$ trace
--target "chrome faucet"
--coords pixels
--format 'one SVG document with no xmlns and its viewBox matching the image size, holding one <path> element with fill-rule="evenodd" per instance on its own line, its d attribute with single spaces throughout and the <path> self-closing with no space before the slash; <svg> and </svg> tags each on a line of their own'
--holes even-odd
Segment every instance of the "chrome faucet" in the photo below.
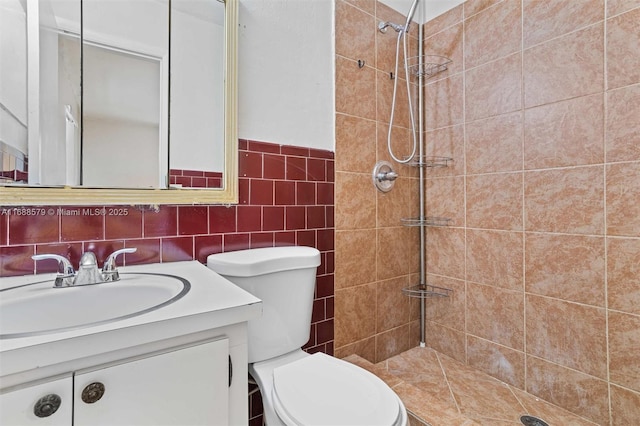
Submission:
<svg viewBox="0 0 640 426">
<path fill-rule="evenodd" d="M 32 259 L 38 261 L 38 260 L 53 259 L 58 261 L 58 273 L 55 279 L 54 287 L 65 287 L 74 285 L 75 272 L 69 260 L 65 257 L 59 255 L 53 254 L 44 254 L 40 255 L 36 255 L 32 256 Z"/>
<path fill-rule="evenodd" d="M 54 283 L 54 287 L 62 287 L 77 286 L 117 281 L 120 279 L 116 264 L 116 259 L 120 254 L 137 252 L 137 248 L 124 248 L 116 251 L 109 255 L 103 265 L 102 270 L 99 270 L 96 258 L 94 253 L 89 251 L 84 253 L 81 258 L 78 271 L 75 272 L 69 260 L 62 256 L 54 254 L 44 254 L 31 256 L 35 260 L 55 259 L 58 263 L 58 274 L 55 279 Z"/>
<path fill-rule="evenodd" d="M 117 269 L 116 260 L 117 256 L 124 253 L 132 253 L 136 252 L 137 248 L 129 248 L 127 249 L 121 249 L 114 252 L 108 256 L 103 265 L 102 272 L 102 276 L 105 282 L 120 281 L 119 273 Z"/>
</svg>

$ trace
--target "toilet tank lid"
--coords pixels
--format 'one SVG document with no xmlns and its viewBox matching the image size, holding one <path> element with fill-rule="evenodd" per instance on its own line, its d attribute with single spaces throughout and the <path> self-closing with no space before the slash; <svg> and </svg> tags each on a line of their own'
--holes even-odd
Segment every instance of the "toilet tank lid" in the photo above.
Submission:
<svg viewBox="0 0 640 426">
<path fill-rule="evenodd" d="M 260 275 L 282 271 L 316 267 L 320 265 L 320 253 L 316 248 L 301 246 L 287 246 L 283 247 L 272 247 L 242 250 L 208 255 L 207 260 L 207 266 L 216 272 L 224 276 L 247 277 Z"/>
</svg>

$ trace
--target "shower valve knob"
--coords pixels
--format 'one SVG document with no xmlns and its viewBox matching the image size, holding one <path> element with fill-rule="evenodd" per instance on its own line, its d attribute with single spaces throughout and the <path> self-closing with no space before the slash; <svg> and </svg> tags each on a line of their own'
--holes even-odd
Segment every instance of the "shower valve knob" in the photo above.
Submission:
<svg viewBox="0 0 640 426">
<path fill-rule="evenodd" d="M 375 187 L 382 192 L 387 192 L 391 190 L 394 184 L 396 179 L 398 178 L 398 174 L 393 170 L 392 166 L 389 162 L 383 161 L 379 161 L 374 167 L 372 175 L 373 181 Z"/>
<path fill-rule="evenodd" d="M 383 172 L 378 174 L 377 179 L 381 181 L 392 181 L 396 179 L 397 179 L 398 175 L 397 173 L 392 171 L 387 171 L 389 172 Z"/>
</svg>

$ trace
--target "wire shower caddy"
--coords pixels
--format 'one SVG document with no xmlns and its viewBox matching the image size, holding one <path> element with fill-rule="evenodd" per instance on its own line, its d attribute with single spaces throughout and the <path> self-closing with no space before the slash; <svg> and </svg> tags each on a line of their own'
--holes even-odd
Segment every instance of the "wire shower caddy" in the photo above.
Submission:
<svg viewBox="0 0 640 426">
<path fill-rule="evenodd" d="M 420 208 L 419 217 L 415 218 L 401 219 L 404 226 L 418 227 L 420 231 L 420 275 L 418 284 L 402 289 L 402 293 L 412 298 L 420 300 L 420 347 L 426 347 L 425 327 L 426 323 L 426 300 L 436 298 L 448 298 L 454 293 L 452 289 L 431 285 L 426 282 L 426 227 L 447 227 L 452 220 L 446 217 L 426 216 L 425 189 L 425 169 L 448 167 L 453 160 L 451 157 L 429 156 L 423 153 L 424 142 L 423 127 L 423 88 L 425 81 L 447 70 L 452 61 L 450 58 L 438 55 L 424 55 L 420 44 L 419 55 L 407 59 L 405 63 L 409 72 L 417 78 L 419 88 L 420 128 L 420 147 L 418 155 L 407 164 L 419 168 L 420 196 Z"/>
<path fill-rule="evenodd" d="M 416 56 L 410 57 L 405 61 L 411 74 L 418 77 L 422 77 L 425 79 L 429 79 L 442 72 L 446 71 L 453 60 L 445 56 L 435 55 L 424 55 L 420 56 Z"/>
</svg>

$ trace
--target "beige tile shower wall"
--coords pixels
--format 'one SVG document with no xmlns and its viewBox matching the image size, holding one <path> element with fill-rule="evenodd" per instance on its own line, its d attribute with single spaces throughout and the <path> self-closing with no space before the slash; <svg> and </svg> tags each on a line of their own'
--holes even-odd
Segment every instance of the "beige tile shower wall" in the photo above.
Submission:
<svg viewBox="0 0 640 426">
<path fill-rule="evenodd" d="M 405 22 L 401 15 L 386 6 L 371 0 L 336 0 L 336 172 L 335 195 L 336 210 L 335 271 L 335 354 L 340 357 L 355 353 L 373 362 L 382 360 L 415 346 L 418 341 L 419 319 L 417 307 L 401 292 L 402 288 L 416 283 L 419 264 L 419 234 L 417 228 L 402 227 L 401 218 L 417 217 L 419 190 L 416 169 L 408 166 L 395 165 L 399 176 L 392 191 L 384 194 L 376 190 L 372 182 L 372 170 L 377 161 L 390 159 L 386 147 L 394 83 L 389 73 L 395 73 L 396 34 L 391 28 L 385 35 L 377 31 L 378 21 Z M 410 118 L 406 90 L 398 90 L 392 141 L 397 156 L 410 154 Z M 410 51 L 417 52 L 417 38 L 411 37 Z M 401 72 L 398 88 L 403 89 L 407 82 Z"/>
<path fill-rule="evenodd" d="M 453 156 L 453 168 L 429 171 L 426 191 L 428 215 L 453 217 L 453 226 L 428 230 L 427 270 L 430 283 L 455 289 L 451 299 L 430 301 L 427 311 L 427 344 L 436 349 L 599 424 L 636 425 L 640 409 L 640 0 L 470 0 L 425 25 L 425 53 L 455 58 L 449 70 L 428 81 L 425 119 L 428 153 Z"/>
</svg>

